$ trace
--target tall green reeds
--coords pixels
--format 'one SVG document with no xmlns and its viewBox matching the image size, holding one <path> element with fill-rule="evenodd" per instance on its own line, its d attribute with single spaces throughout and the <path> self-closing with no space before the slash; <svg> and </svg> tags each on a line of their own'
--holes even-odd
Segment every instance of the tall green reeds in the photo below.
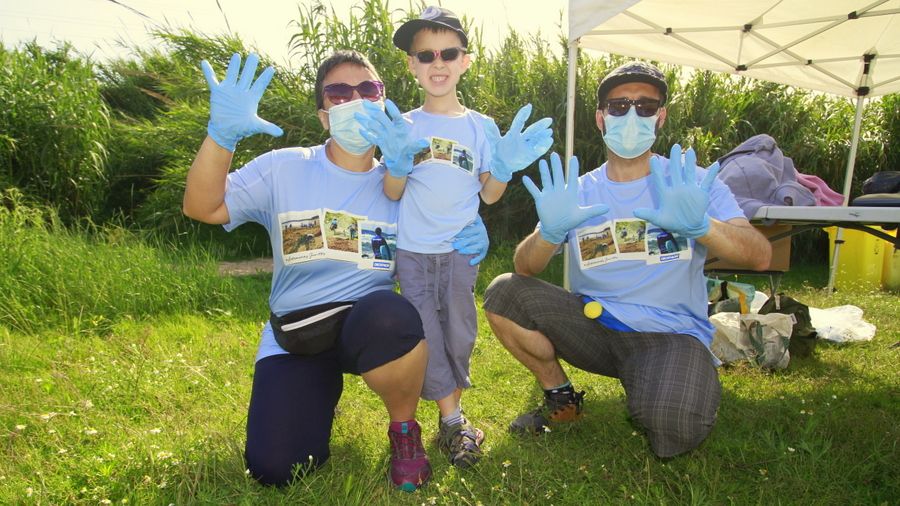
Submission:
<svg viewBox="0 0 900 506">
<path fill-rule="evenodd" d="M 106 196 L 106 180 L 105 165 L 110 132 L 107 106 L 100 97 L 99 84 L 94 75 L 90 61 L 76 55 L 68 45 L 62 44 L 54 50 L 43 49 L 33 42 L 11 50 L 0 45 L 0 182 L 20 188 L 29 194 L 58 207 L 63 218 L 67 220 L 96 212 L 103 206 Z"/>
<path fill-rule="evenodd" d="M 64 227 L 54 209 L 32 203 L 16 188 L 0 192 L 0 294 L 0 324 L 15 331 L 29 333 L 50 328 L 63 328 L 72 333 L 103 332 L 115 321 L 161 313 L 212 310 L 229 295 L 229 281 L 217 275 L 215 264 L 207 253 L 195 247 L 171 251 L 165 243 L 149 242 L 121 227 L 81 225 L 77 227 Z"/>
</svg>

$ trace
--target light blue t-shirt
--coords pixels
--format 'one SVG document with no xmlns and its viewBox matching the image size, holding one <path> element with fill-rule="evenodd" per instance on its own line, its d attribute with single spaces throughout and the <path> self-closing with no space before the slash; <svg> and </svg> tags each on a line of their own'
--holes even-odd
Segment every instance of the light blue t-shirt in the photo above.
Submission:
<svg viewBox="0 0 900 506">
<path fill-rule="evenodd" d="M 228 175 L 225 198 L 230 220 L 224 227 L 229 231 L 246 222 L 260 223 L 267 229 L 272 246 L 274 266 L 269 304 L 273 313 L 282 315 L 295 310 L 330 302 L 357 300 L 372 291 L 392 289 L 397 228 L 397 204 L 383 194 L 383 168 L 377 167 L 365 172 L 348 171 L 329 161 L 323 145 L 310 148 L 294 148 L 270 151 Z M 257 360 L 273 354 L 286 353 L 275 341 L 268 322 L 264 329 Z"/>
<path fill-rule="evenodd" d="M 465 226 L 474 221 L 479 207 L 479 193 L 482 187 L 479 177 L 481 173 L 489 171 L 491 154 L 481 121 L 489 118 L 469 109 L 458 117 L 432 114 L 418 108 L 403 115 L 412 122 L 410 138 L 427 138 L 431 145 L 414 157 L 414 167 L 408 178 L 403 195 L 400 200 L 399 221 L 401 225 L 397 245 L 400 249 L 420 253 L 445 253 L 453 251 L 452 240 Z"/>
<path fill-rule="evenodd" d="M 583 223 L 568 234 L 570 284 L 572 292 L 592 296 L 621 321 L 637 331 L 679 333 L 695 336 L 709 348 L 714 330 L 707 317 L 707 291 L 703 270 L 707 249 L 696 241 L 669 233 L 633 216 L 633 210 L 640 207 L 655 208 L 648 177 L 624 183 L 609 181 L 605 165 L 579 177 L 579 203 L 583 206 L 601 203 L 608 205 L 610 209 L 608 213 Z M 709 216 L 722 221 L 744 217 L 731 192 L 719 179 L 715 179 L 710 192 Z M 700 169 L 697 175 L 698 182 L 705 176 L 706 170 Z"/>
</svg>

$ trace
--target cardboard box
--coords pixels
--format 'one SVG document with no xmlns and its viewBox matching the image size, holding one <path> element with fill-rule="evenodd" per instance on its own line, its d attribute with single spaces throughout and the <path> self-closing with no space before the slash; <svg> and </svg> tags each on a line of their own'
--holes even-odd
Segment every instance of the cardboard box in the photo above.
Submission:
<svg viewBox="0 0 900 506">
<path fill-rule="evenodd" d="M 772 258 L 768 271 L 789 271 L 790 261 L 791 236 L 786 236 L 772 243 Z M 767 237 L 772 237 L 790 231 L 792 227 L 789 225 L 772 225 L 768 226 L 758 225 L 753 226 Z M 716 261 L 705 265 L 705 271 L 722 270 L 722 271 L 733 270 L 746 270 L 746 267 L 739 267 L 729 262 L 721 260 Z"/>
</svg>

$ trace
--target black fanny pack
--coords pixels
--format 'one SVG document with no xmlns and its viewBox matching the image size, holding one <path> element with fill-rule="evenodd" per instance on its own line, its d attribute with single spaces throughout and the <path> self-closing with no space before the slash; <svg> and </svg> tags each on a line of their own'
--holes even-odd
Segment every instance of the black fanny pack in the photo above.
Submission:
<svg viewBox="0 0 900 506">
<path fill-rule="evenodd" d="M 276 341 L 282 348 L 291 353 L 301 355 L 312 355 L 320 353 L 333 347 L 339 338 L 345 319 L 354 302 L 334 302 L 315 306 L 291 312 L 280 317 L 272 313 L 270 317 L 270 321 Z"/>
</svg>

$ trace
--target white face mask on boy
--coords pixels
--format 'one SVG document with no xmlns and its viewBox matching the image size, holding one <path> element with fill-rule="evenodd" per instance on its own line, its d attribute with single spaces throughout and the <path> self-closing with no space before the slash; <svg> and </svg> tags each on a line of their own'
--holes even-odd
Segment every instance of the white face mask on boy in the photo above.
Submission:
<svg viewBox="0 0 900 506">
<path fill-rule="evenodd" d="M 331 107 L 327 112 L 329 116 L 329 128 L 331 136 L 338 144 L 342 148 L 349 153 L 357 155 L 363 154 L 374 146 L 359 133 L 361 125 L 354 115 L 358 112 L 365 115 L 362 99 L 358 99 Z"/>
</svg>

